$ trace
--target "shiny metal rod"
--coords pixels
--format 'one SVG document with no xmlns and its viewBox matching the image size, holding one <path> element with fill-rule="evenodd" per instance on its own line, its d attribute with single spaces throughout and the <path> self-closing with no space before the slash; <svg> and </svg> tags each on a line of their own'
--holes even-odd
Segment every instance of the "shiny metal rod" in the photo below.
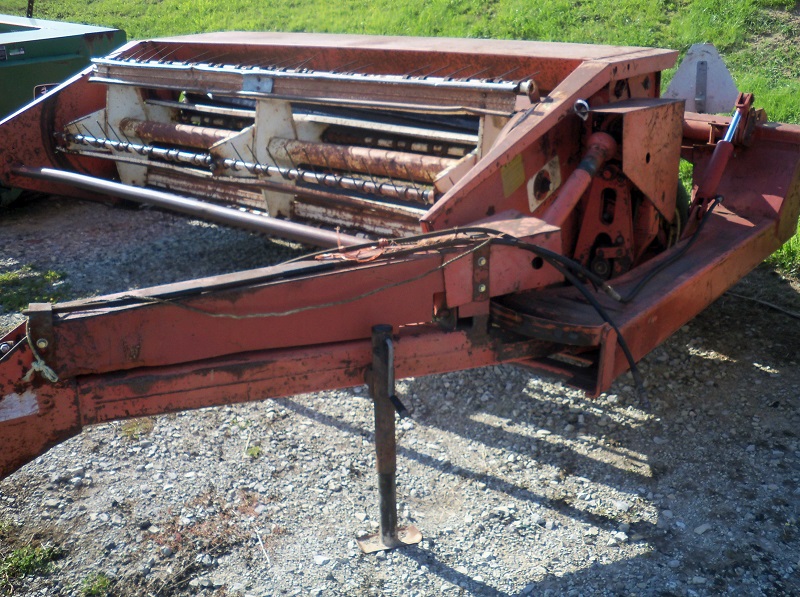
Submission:
<svg viewBox="0 0 800 597">
<path fill-rule="evenodd" d="M 47 168 L 33 168 L 24 166 L 13 169 L 14 174 L 27 177 L 60 183 L 95 192 L 125 199 L 188 215 L 224 225 L 279 237 L 289 240 L 324 247 L 350 246 L 364 243 L 365 239 L 265 216 L 261 216 L 184 197 L 161 191 L 137 187 L 132 187 L 116 182 L 66 171 Z"/>
</svg>

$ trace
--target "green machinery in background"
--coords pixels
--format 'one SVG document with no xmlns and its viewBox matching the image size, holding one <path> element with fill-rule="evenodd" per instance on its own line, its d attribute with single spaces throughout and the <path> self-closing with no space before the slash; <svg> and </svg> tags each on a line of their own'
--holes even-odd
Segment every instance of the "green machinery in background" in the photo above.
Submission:
<svg viewBox="0 0 800 597">
<path fill-rule="evenodd" d="M 91 58 L 108 54 L 126 41 L 126 34 L 122 30 L 4 15 L 0 15 L 0 93 L 0 119 L 3 119 L 89 65 Z"/>
<path fill-rule="evenodd" d="M 28 18 L 0 15 L 0 120 L 4 119 L 88 66 L 92 57 L 106 55 L 126 42 L 126 34 L 123 30 Z M 0 187 L 0 207 L 9 204 L 19 196 L 20 190 Z M 29 5 L 29 15 L 32 11 L 32 1 Z"/>
</svg>

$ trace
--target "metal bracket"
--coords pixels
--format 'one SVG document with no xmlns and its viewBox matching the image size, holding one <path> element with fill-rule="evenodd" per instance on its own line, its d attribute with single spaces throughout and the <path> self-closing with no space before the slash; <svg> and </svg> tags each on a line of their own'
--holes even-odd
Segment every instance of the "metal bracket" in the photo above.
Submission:
<svg viewBox="0 0 800 597">
<path fill-rule="evenodd" d="M 695 111 L 699 113 L 705 113 L 706 109 L 708 64 L 705 60 L 697 61 L 696 70 L 695 95 Z"/>
<path fill-rule="evenodd" d="M 579 99 L 574 103 L 573 108 L 574 113 L 583 121 L 586 122 L 589 116 L 591 109 L 587 101 L 583 99 Z"/>
<path fill-rule="evenodd" d="M 245 73 L 242 77 L 242 92 L 261 93 L 272 94 L 274 83 L 274 79 L 271 77 L 261 73 Z"/>
<path fill-rule="evenodd" d="M 53 317 L 52 304 L 48 303 L 31 303 L 25 313 L 28 317 L 28 334 L 38 353 L 42 356 L 51 356 L 55 354 L 55 339 L 53 325 Z"/>
<path fill-rule="evenodd" d="M 420 531 L 413 525 L 397 528 L 396 482 L 396 460 L 395 407 L 391 399 L 394 394 L 394 355 L 391 325 L 377 325 L 372 328 L 372 343 L 373 363 L 370 378 L 370 391 L 374 402 L 376 455 L 380 501 L 380 533 L 358 537 L 357 542 L 362 552 L 369 553 L 392 549 L 400 546 L 419 543 L 422 538 Z"/>
<path fill-rule="evenodd" d="M 490 246 L 486 244 L 473 252 L 473 301 L 487 301 L 490 297 L 490 268 L 489 264 L 490 252 Z"/>
</svg>

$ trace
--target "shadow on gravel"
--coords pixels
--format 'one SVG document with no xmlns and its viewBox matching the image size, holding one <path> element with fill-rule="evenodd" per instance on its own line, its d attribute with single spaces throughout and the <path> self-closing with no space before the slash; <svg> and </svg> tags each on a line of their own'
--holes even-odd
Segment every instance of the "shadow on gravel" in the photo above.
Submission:
<svg viewBox="0 0 800 597">
<path fill-rule="evenodd" d="M 500 591 L 484 582 L 480 581 L 469 575 L 461 572 L 437 558 L 434 550 L 426 550 L 416 546 L 409 546 L 402 549 L 401 554 L 421 566 L 427 566 L 430 571 L 444 580 L 462 587 L 468 587 L 470 594 L 503 597 L 512 597 L 513 593 Z"/>
<path fill-rule="evenodd" d="M 613 518 L 600 515 L 575 508 L 566 501 L 556 501 L 493 475 L 475 471 L 455 465 L 448 461 L 443 461 L 415 449 L 398 445 L 397 450 L 398 456 L 402 456 L 439 471 L 440 473 L 457 476 L 463 479 L 484 482 L 487 488 L 504 493 L 517 499 L 528 501 L 580 520 L 586 523 L 611 529 L 620 523 Z M 302 405 L 290 399 L 281 400 L 282 406 L 300 415 L 350 434 L 373 440 L 374 436 L 372 432 L 355 426 Z M 647 523 L 638 523 L 637 526 L 641 526 L 643 531 L 655 525 Z"/>
<path fill-rule="evenodd" d="M 542 484 L 529 483 L 530 473 L 503 468 L 490 473 L 460 466 L 398 442 L 398 454 L 445 475 L 465 481 L 486 483 L 486 489 L 534 504 L 579 523 L 574 533 L 576 542 L 587 526 L 599 530 L 595 561 L 530 558 L 546 565 L 529 573 L 531 562 L 520 562 L 521 578 L 530 577 L 529 583 L 517 592 L 500 591 L 496 580 L 487 580 L 474 568 L 455 567 L 452 555 L 437 552 L 437 546 L 405 548 L 400 553 L 444 580 L 461 586 L 467 595 L 507 596 L 516 595 L 785 595 L 800 594 L 800 422 L 799 322 L 759 304 L 726 295 L 644 362 L 652 400 L 651 421 L 618 418 L 612 428 L 601 423 L 611 413 L 589 400 L 571 397 L 568 403 L 585 414 L 583 426 L 578 432 L 562 433 L 567 401 L 549 388 L 522 393 L 531 378 L 522 378 L 509 390 L 502 372 L 472 377 L 468 400 L 454 408 L 443 395 L 422 397 L 419 424 L 487 447 L 487 452 L 531 457 L 539 468 L 534 477 L 554 466 L 572 480 L 573 488 L 561 497 Z M 607 535 L 618 530 L 619 516 L 588 511 L 574 494 L 574 478 L 581 478 L 627 496 L 649 508 L 648 520 L 631 520 L 628 547 L 640 547 L 632 557 L 605 545 Z M 337 430 L 373 441 L 372 431 L 289 400 L 280 401 L 287 409 Z M 759 272 L 739 289 L 777 303 L 778 298 L 769 291 L 770 272 Z M 800 304 L 799 292 L 779 284 L 783 307 L 796 310 Z M 603 453 L 610 463 L 578 451 L 574 442 L 578 434 L 589 448 Z M 476 400 L 482 392 L 506 395 L 503 400 Z M 429 386 L 411 381 L 406 389 L 410 396 Z M 524 538 L 533 554 L 538 547 L 537 539 Z M 532 430 L 546 430 L 546 437 L 525 434 Z M 619 466 L 627 460 L 636 466 Z"/>
<path fill-rule="evenodd" d="M 603 516 L 577 508 L 566 500 L 555 500 L 493 475 L 468 469 L 439 459 L 415 449 L 398 445 L 398 455 L 415 461 L 446 475 L 452 475 L 462 479 L 486 483 L 487 489 L 501 492 L 516 499 L 527 501 L 585 524 L 611 532 L 615 531 L 620 522 L 612 516 Z M 551 589 L 553 596 L 564 594 L 574 585 L 576 576 L 587 577 L 580 581 L 580 585 L 591 584 L 592 567 L 579 573 L 560 576 L 548 576 L 543 581 L 529 584 L 524 592 L 510 593 L 502 591 L 468 574 L 459 571 L 437 557 L 435 547 L 428 549 L 412 546 L 401 549 L 402 555 L 416 562 L 420 566 L 427 566 L 431 573 L 435 574 L 445 581 L 469 588 L 467 594 L 506 597 L 514 595 L 540 595 L 542 590 Z M 303 405 L 291 399 L 282 399 L 279 404 L 299 415 L 347 433 L 374 441 L 372 431 L 351 424 Z M 635 531 L 648 539 L 656 533 L 655 525 L 645 521 L 634 524 Z M 610 574 L 609 567 L 626 564 L 603 564 L 604 576 Z"/>
</svg>

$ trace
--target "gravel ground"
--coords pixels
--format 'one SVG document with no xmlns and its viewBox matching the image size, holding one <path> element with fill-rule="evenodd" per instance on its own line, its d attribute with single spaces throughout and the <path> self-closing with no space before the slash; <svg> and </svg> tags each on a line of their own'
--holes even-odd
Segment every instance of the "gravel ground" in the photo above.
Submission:
<svg viewBox="0 0 800 597">
<path fill-rule="evenodd" d="M 514 367 L 504 366 L 399 382 L 399 394 L 414 413 L 399 423 L 398 490 L 401 523 L 416 523 L 425 537 L 420 545 L 374 555 L 360 555 L 353 538 L 378 527 L 371 406 L 364 387 L 95 426 L 46 454 L 0 483 L 0 556 L 26 544 L 58 546 L 61 554 L 47 575 L 0 579 L 8 595 L 91 595 L 88 581 L 106 575 L 113 595 L 535 595 L 787 595 L 800 593 L 799 375 L 795 359 L 800 322 L 761 305 L 727 294 L 642 362 L 651 401 L 645 409 L 637 400 L 627 376 L 597 400 Z M 295 247 L 157 212 L 50 199 L 30 202 L 0 215 L 3 243 L 0 272 L 26 264 L 65 273 L 62 292 L 73 298 L 265 265 L 287 258 Z M 734 289 L 800 311 L 798 286 L 762 266 Z M 16 314 L 0 314 L 0 331 L 21 320 Z"/>
</svg>

